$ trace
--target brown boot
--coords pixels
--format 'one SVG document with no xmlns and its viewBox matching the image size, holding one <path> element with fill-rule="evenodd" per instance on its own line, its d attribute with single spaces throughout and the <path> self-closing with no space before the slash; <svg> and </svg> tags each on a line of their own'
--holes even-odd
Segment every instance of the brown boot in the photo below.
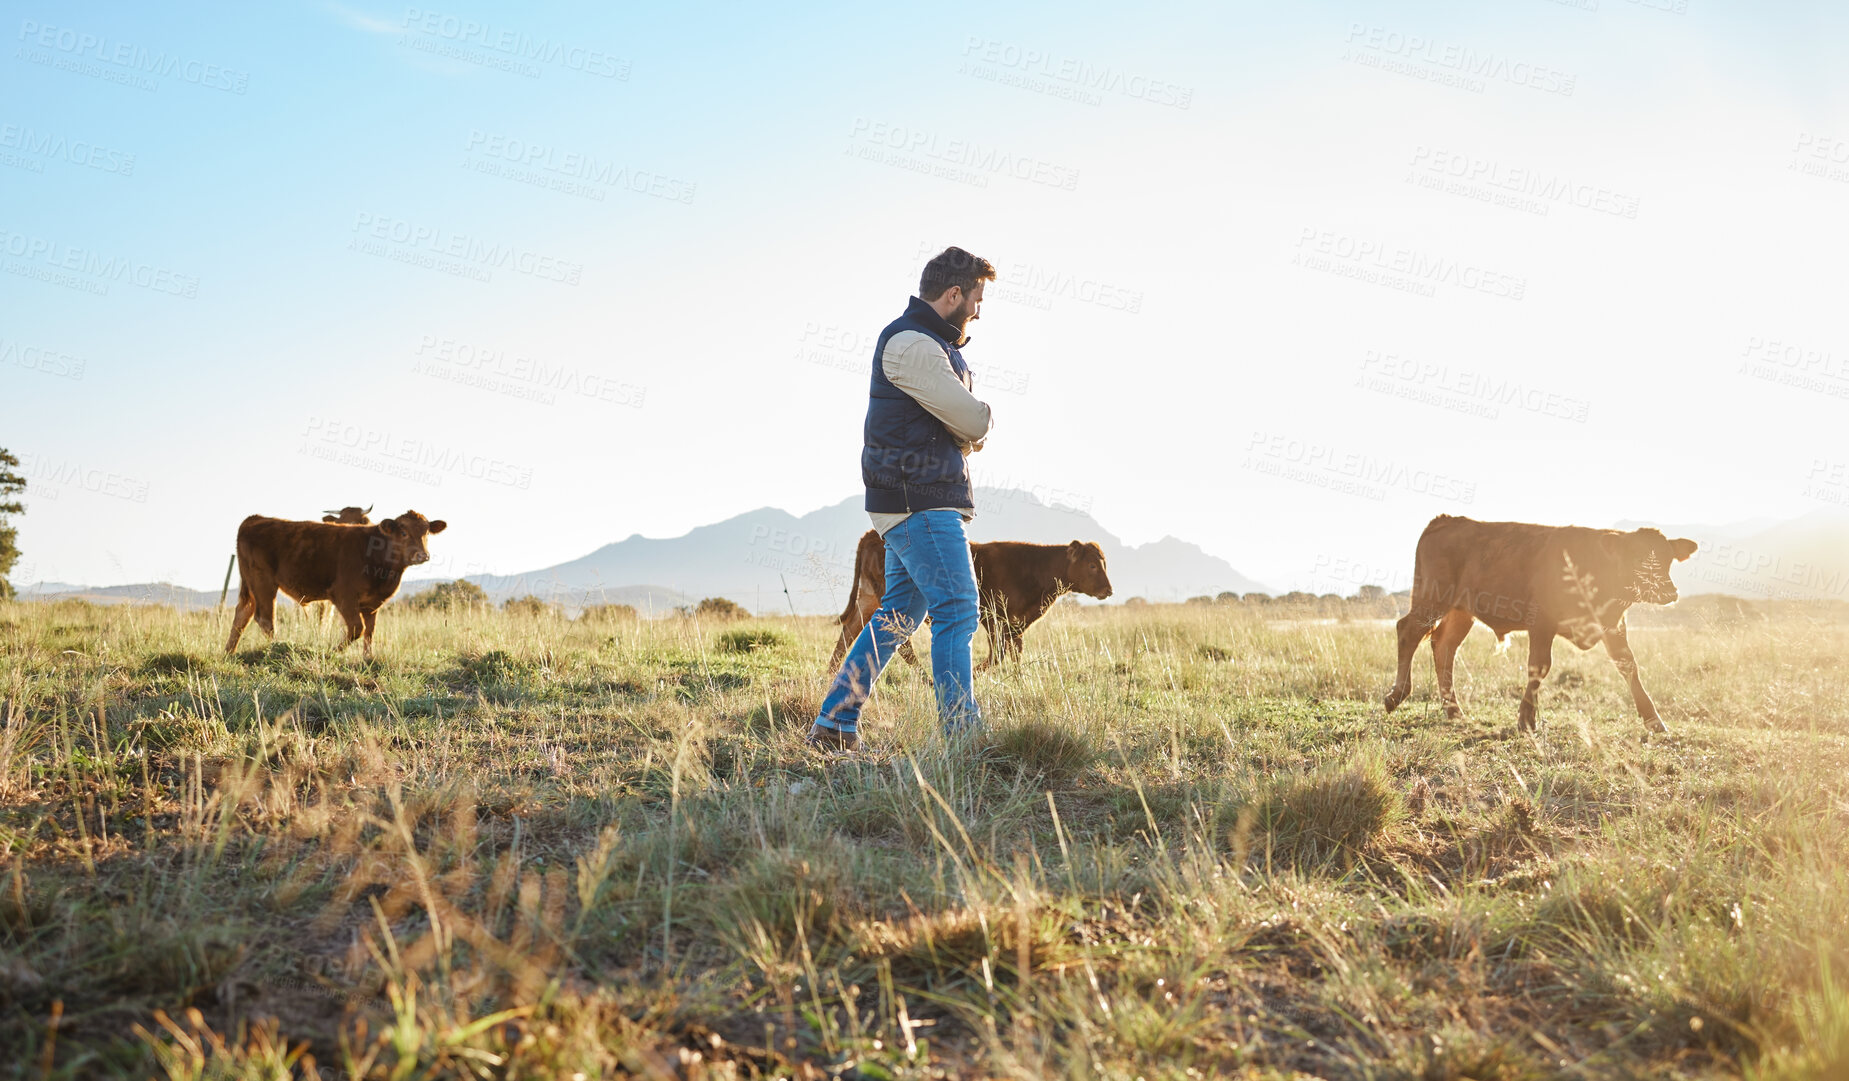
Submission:
<svg viewBox="0 0 1849 1081">
<path fill-rule="evenodd" d="M 815 725 L 804 741 L 808 747 L 824 753 L 852 753 L 858 750 L 860 742 L 856 732 L 843 732 Z"/>
</svg>

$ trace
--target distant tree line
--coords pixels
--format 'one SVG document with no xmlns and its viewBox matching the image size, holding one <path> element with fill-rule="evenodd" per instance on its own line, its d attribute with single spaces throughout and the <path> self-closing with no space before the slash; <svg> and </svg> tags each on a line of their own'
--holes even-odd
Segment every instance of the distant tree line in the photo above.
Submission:
<svg viewBox="0 0 1849 1081">
<path fill-rule="evenodd" d="M 1216 595 L 1200 595 L 1188 598 L 1185 603 L 1192 606 L 1233 607 L 1258 611 L 1271 618 L 1324 618 L 1347 619 L 1370 618 L 1397 618 L 1405 610 L 1409 592 L 1390 594 L 1380 585 L 1363 585 L 1354 594 L 1346 597 L 1332 593 L 1319 595 L 1302 591 L 1295 591 L 1276 596 L 1258 592 L 1239 593 L 1224 591 Z M 1126 607 L 1144 606 L 1150 603 L 1145 597 L 1133 596 L 1124 601 Z"/>
<path fill-rule="evenodd" d="M 439 584 L 405 598 L 400 603 L 413 610 L 444 612 L 482 612 L 496 607 L 485 590 L 475 583 L 464 579 Z M 708 597 L 693 605 L 678 606 L 673 610 L 676 617 L 723 621 L 731 621 L 749 618 L 750 614 L 744 607 L 725 597 Z M 509 616 L 536 619 L 545 617 L 566 618 L 566 611 L 562 605 L 529 594 L 507 599 L 498 607 Z M 641 617 L 634 605 L 605 603 L 584 606 L 577 617 L 579 621 L 590 623 L 612 623 L 637 620 Z"/>
</svg>

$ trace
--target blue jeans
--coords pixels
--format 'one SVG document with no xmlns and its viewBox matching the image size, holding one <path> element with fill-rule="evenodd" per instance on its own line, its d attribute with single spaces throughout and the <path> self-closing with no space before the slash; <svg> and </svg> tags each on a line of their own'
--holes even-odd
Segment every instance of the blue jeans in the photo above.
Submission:
<svg viewBox="0 0 1849 1081">
<path fill-rule="evenodd" d="M 885 533 L 885 591 L 879 608 L 853 643 L 822 704 L 816 726 L 849 733 L 857 731 L 860 711 L 885 665 L 901 643 L 917 630 L 928 612 L 932 621 L 931 658 L 937 705 L 947 735 L 981 726 L 982 716 L 973 696 L 972 641 L 979 624 L 978 596 L 971 555 L 961 515 L 952 509 L 915 512 Z"/>
</svg>

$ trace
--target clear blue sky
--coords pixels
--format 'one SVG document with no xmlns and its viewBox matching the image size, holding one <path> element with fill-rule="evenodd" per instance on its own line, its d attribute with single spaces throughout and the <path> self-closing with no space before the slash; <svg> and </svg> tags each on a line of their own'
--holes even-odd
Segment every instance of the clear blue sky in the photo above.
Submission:
<svg viewBox="0 0 1849 1081">
<path fill-rule="evenodd" d="M 9 5 L 0 30 L 0 445 L 28 459 L 17 581 L 216 583 L 238 521 L 252 511 L 301 518 L 351 502 L 448 518 L 441 570 L 514 572 L 559 562 L 634 533 L 664 536 L 765 504 L 800 512 L 853 495 L 871 336 L 902 307 L 928 251 L 956 242 L 1003 268 L 968 353 L 998 418 L 978 479 L 1067 493 L 1132 543 L 1179 534 L 1278 586 L 1309 585 L 1332 558 L 1399 564 L 1433 513 L 1590 524 L 1795 516 L 1849 497 L 1849 336 L 1841 318 L 1844 238 L 1849 236 L 1849 23 L 1839 5 L 1602 0 L 1437 4 L 1028 5 L 937 10 L 917 5 L 373 5 L 355 3 Z"/>
</svg>

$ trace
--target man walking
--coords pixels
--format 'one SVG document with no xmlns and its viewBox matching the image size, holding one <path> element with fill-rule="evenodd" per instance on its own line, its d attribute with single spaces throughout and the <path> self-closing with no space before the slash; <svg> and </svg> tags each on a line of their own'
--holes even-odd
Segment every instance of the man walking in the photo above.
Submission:
<svg viewBox="0 0 1849 1081">
<path fill-rule="evenodd" d="M 952 246 L 929 261 L 905 313 L 881 331 L 874 354 L 861 460 L 867 511 L 885 543 L 885 591 L 880 607 L 853 643 L 822 704 L 807 742 L 820 750 L 856 751 L 859 713 L 890 656 L 929 614 L 932 622 L 932 670 L 938 710 L 947 735 L 975 730 L 983 720 L 973 695 L 971 644 L 979 622 L 977 587 L 964 524 L 975 513 L 967 455 L 980 448 L 992 425 L 990 407 L 973 396 L 971 375 L 958 350 L 969 341 L 964 328 L 978 317 L 985 282 L 996 278 L 992 263 Z"/>
</svg>

